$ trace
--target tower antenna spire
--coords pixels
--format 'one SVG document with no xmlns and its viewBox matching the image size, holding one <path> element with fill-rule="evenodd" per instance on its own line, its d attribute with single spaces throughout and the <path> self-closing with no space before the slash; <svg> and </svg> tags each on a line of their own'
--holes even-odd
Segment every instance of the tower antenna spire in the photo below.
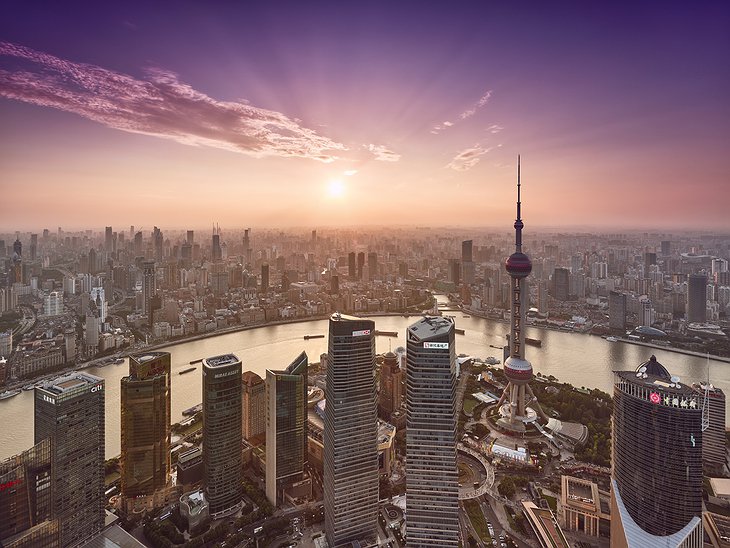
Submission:
<svg viewBox="0 0 730 548">
<path fill-rule="evenodd" d="M 520 159 L 520 155 L 518 155 L 517 192 L 517 213 L 516 220 L 514 224 L 516 241 L 516 252 L 522 252 L 522 229 L 524 224 L 521 218 L 521 178 Z"/>
</svg>

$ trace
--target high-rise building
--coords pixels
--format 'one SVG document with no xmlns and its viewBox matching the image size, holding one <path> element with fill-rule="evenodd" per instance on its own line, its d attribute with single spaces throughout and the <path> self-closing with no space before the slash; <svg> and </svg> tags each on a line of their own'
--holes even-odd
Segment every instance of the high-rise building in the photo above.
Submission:
<svg viewBox="0 0 730 548">
<path fill-rule="evenodd" d="M 59 291 L 53 291 L 43 297 L 44 315 L 47 316 L 57 316 L 63 314 L 63 293 Z"/>
<path fill-rule="evenodd" d="M 212 262 L 219 262 L 222 258 L 222 250 L 220 240 L 220 235 L 214 228 L 214 232 L 212 236 Z"/>
<path fill-rule="evenodd" d="M 24 547 L 55 548 L 59 546 L 58 529 L 58 522 L 52 515 L 51 439 L 47 438 L 20 454 L 0 461 L 0 546 L 7 548 Z"/>
<path fill-rule="evenodd" d="M 365 253 L 360 251 L 357 255 L 357 279 L 362 281 L 363 277 L 363 273 L 365 262 Z"/>
<path fill-rule="evenodd" d="M 37 256 L 38 246 L 38 234 L 31 234 L 30 251 L 30 260 L 32 261 L 36 260 Z"/>
<path fill-rule="evenodd" d="M 444 317 L 422 319 L 409 327 L 407 333 L 407 354 L 406 395 L 407 401 L 406 460 L 407 541 L 410 546 L 459 546 L 459 527 L 458 476 L 456 458 L 456 386 L 457 378 L 454 341 L 454 320 Z"/>
<path fill-rule="evenodd" d="M 192 247 L 194 243 L 194 231 L 192 230 L 187 230 L 186 235 L 186 242 L 192 249 Z"/>
<path fill-rule="evenodd" d="M 650 327 L 654 322 L 654 311 L 651 300 L 644 300 L 640 302 L 640 313 L 639 317 L 640 325 Z"/>
<path fill-rule="evenodd" d="M 462 262 L 473 262 L 473 240 L 466 240 L 462 242 Z"/>
<path fill-rule="evenodd" d="M 671 253 L 671 241 L 667 240 L 663 241 L 661 241 L 661 253 L 663 257 L 668 257 Z"/>
<path fill-rule="evenodd" d="M 307 458 L 307 381 L 308 356 L 303 351 L 285 370 L 266 370 L 266 399 L 267 403 L 266 430 L 266 496 L 273 506 L 278 506 L 283 502 L 285 491 L 293 488 L 304 479 L 304 469 Z"/>
<path fill-rule="evenodd" d="M 369 252 L 367 257 L 368 267 L 368 281 L 375 280 L 378 276 L 378 260 L 376 252 Z"/>
<path fill-rule="evenodd" d="M 325 531 L 328 544 L 334 548 L 345 545 L 350 542 L 375 538 L 377 525 L 379 479 L 378 474 L 377 428 L 375 376 L 375 326 L 374 321 L 335 313 L 330 317 L 329 330 L 327 375 L 325 393 L 326 400 L 324 423 L 324 489 Z"/>
<path fill-rule="evenodd" d="M 448 259 L 448 281 L 452 282 L 458 286 L 461 281 L 461 262 L 457 259 Z"/>
<path fill-rule="evenodd" d="M 708 418 L 709 422 L 706 429 L 703 433 L 702 450 L 703 467 L 711 474 L 718 474 L 722 469 L 725 463 L 726 449 L 726 436 L 725 429 L 726 409 L 725 394 L 721 389 L 711 384 L 703 382 L 692 386 L 701 395 L 703 403 L 707 393 Z"/>
<path fill-rule="evenodd" d="M 155 261 L 146 261 L 142 263 L 143 274 L 142 289 L 142 307 L 142 313 L 152 317 L 152 300 L 156 295 L 157 290 L 156 285 L 156 278 Z"/>
<path fill-rule="evenodd" d="M 265 263 L 261 265 L 261 293 L 268 293 L 269 287 L 269 274 L 270 270 L 268 264 Z"/>
<path fill-rule="evenodd" d="M 378 414 L 384 420 L 390 422 L 392 413 L 401 407 L 403 400 L 403 373 L 400 367 L 398 356 L 394 353 L 389 351 L 384 356 L 383 362 L 380 372 L 380 388 L 378 400 Z"/>
<path fill-rule="evenodd" d="M 651 268 L 650 267 L 657 264 L 657 254 L 654 252 L 646 252 L 644 255 L 644 278 L 649 278 Z"/>
<path fill-rule="evenodd" d="M 651 546 L 702 547 L 702 398 L 698 392 L 670 374 L 664 366 L 653 356 L 634 371 L 618 371 L 614 373 L 614 402 L 612 432 L 611 545 L 615 547 L 647 547 Z"/>
<path fill-rule="evenodd" d="M 107 226 L 105 229 L 105 251 L 111 254 L 113 246 L 113 232 L 111 226 Z"/>
<path fill-rule="evenodd" d="M 701 323 L 706 321 L 707 279 L 706 275 L 702 274 L 690 274 L 688 278 L 686 317 L 688 323 Z"/>
<path fill-rule="evenodd" d="M 526 323 L 528 293 L 525 281 L 532 269 L 532 263 L 528 256 L 522 252 L 522 230 L 524 226 L 521 216 L 520 181 L 520 165 L 518 156 L 518 176 L 517 215 L 514 225 L 516 236 L 515 252 L 506 261 L 505 268 L 510 277 L 511 325 L 510 344 L 507 350 L 509 355 L 504 362 L 504 370 L 508 383 L 498 403 L 501 417 L 497 422 L 498 426 L 512 433 L 524 433 L 526 423 L 533 422 L 536 418 L 536 411 L 528 407 L 528 403 L 532 403 L 538 412 L 544 415 L 529 384 L 533 374 L 532 364 L 525 358 L 525 333 L 523 329 Z"/>
<path fill-rule="evenodd" d="M 170 472 L 171 411 L 170 376 L 171 358 L 169 352 L 150 352 L 129 356 L 129 376 L 121 378 L 121 492 L 126 512 L 133 512 L 145 508 L 151 509 L 162 506 Z"/>
<path fill-rule="evenodd" d="M 557 300 L 564 301 L 568 301 L 570 298 L 570 273 L 567 268 L 559 267 L 554 270 L 552 282 L 553 286 L 553 295 Z"/>
<path fill-rule="evenodd" d="M 348 255 L 348 273 L 349 279 L 354 280 L 357 274 L 356 265 L 356 256 L 355 252 L 350 252 Z"/>
<path fill-rule="evenodd" d="M 60 547 L 76 546 L 83 543 L 101 531 L 104 525 L 104 477 L 105 438 L 104 379 L 82 372 L 73 372 L 45 382 L 35 389 L 34 404 L 34 438 L 36 445 L 45 439 L 51 440 L 52 494 L 52 513 L 59 522 Z"/>
<path fill-rule="evenodd" d="M 250 440 L 265 433 L 266 431 L 266 386 L 264 380 L 258 375 L 251 371 L 245 371 L 242 376 L 242 432 L 245 439 Z"/>
<path fill-rule="evenodd" d="M 626 322 L 627 308 L 626 295 L 612 290 L 609 294 L 608 305 L 609 303 L 609 327 L 612 329 L 624 331 L 626 328 Z"/>
<path fill-rule="evenodd" d="M 209 358 L 203 359 L 203 480 L 205 491 L 205 497 L 209 504 L 210 515 L 215 519 L 237 512 L 242 506 L 243 489 L 241 379 L 242 366 L 240 361 L 233 353 Z"/>
</svg>

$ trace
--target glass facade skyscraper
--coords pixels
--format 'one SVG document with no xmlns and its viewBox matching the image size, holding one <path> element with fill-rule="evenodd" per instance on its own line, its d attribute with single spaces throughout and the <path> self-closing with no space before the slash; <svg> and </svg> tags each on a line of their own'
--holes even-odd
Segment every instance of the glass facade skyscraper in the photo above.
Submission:
<svg viewBox="0 0 730 548">
<path fill-rule="evenodd" d="M 615 371 L 612 444 L 613 448 L 611 531 L 612 546 L 702 546 L 702 431 L 701 426 L 702 396 L 691 387 L 683 384 L 653 357 L 641 365 L 635 371 Z"/>
<path fill-rule="evenodd" d="M 140 504 L 145 498 L 160 492 L 167 486 L 170 469 L 170 424 L 171 420 L 170 375 L 171 360 L 168 352 L 150 352 L 129 357 L 129 376 L 121 378 L 121 494 L 130 512 L 136 504 Z M 156 505 L 152 500 L 152 508 Z"/>
<path fill-rule="evenodd" d="M 329 330 L 327 376 L 325 393 L 326 401 L 324 427 L 324 489 L 325 531 L 328 544 L 333 548 L 345 545 L 353 541 L 374 538 L 376 534 L 379 486 L 377 441 L 375 369 L 375 338 L 373 321 L 335 313 L 330 317 Z"/>
<path fill-rule="evenodd" d="M 242 390 L 241 381 L 242 367 L 241 362 L 233 353 L 209 358 L 203 360 L 203 482 L 211 516 L 215 519 L 234 513 L 241 508 L 243 495 L 242 428 Z"/>
<path fill-rule="evenodd" d="M 101 531 L 104 524 L 104 464 L 105 438 L 104 379 L 82 372 L 74 372 L 43 383 L 35 389 L 34 437 L 37 444 L 48 438 L 51 442 L 51 457 L 53 481 L 53 515 L 58 519 L 60 531 L 60 546 L 65 547 L 81 544 Z"/>
<path fill-rule="evenodd" d="M 457 382 L 454 341 L 454 322 L 451 318 L 437 317 L 422 319 L 409 327 L 407 334 L 406 400 L 407 404 L 406 465 L 407 542 L 409 546 L 459 546 L 459 529 L 458 476 L 456 460 L 456 423 L 455 394 Z"/>
<path fill-rule="evenodd" d="M 282 492 L 285 487 L 302 479 L 307 456 L 307 379 L 308 357 L 304 351 L 284 370 L 266 370 L 266 395 L 267 403 L 266 426 L 266 492 L 268 500 L 275 506 L 282 503 Z"/>
</svg>

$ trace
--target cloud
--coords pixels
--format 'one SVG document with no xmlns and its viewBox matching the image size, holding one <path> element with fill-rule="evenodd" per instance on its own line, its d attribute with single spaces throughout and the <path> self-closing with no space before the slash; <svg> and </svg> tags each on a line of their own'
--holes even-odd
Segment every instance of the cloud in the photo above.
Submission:
<svg viewBox="0 0 730 548">
<path fill-rule="evenodd" d="M 449 121 L 444 121 L 442 124 L 434 126 L 430 131 L 430 133 L 434 134 L 438 134 L 443 130 L 453 126 L 454 124 L 453 122 Z"/>
<path fill-rule="evenodd" d="M 489 152 L 493 148 L 484 148 L 477 144 L 475 146 L 464 150 L 458 153 L 446 167 L 458 171 L 467 171 L 479 163 L 481 159 L 480 157 Z"/>
<path fill-rule="evenodd" d="M 491 97 L 493 92 L 492 90 L 487 90 L 479 100 L 471 107 L 465 111 L 461 113 L 459 117 L 463 120 L 473 116 L 476 112 L 487 104 Z"/>
<path fill-rule="evenodd" d="M 343 172 L 343 175 L 348 176 L 353 176 L 358 173 L 358 171 L 353 169 L 352 170 L 348 170 Z"/>
<path fill-rule="evenodd" d="M 505 128 L 496 124 L 493 124 L 486 128 L 486 131 L 488 131 L 493 134 L 497 134 L 498 133 L 504 129 Z"/>
<path fill-rule="evenodd" d="M 214 147 L 258 157 L 268 156 L 295 157 L 331 162 L 337 158 L 336 151 L 345 151 L 347 147 L 324 136 L 279 112 L 255 107 L 244 102 L 219 101 L 180 81 L 174 73 L 158 69 L 148 70 L 145 80 L 92 65 L 68 61 L 12 43 L 0 42 L 0 57 L 13 57 L 13 69 L 0 68 L 0 96 L 11 99 L 70 112 L 118 130 L 161 137 L 189 145 Z"/>
<path fill-rule="evenodd" d="M 370 144 L 366 145 L 366 149 L 374 155 L 376 160 L 390 162 L 395 162 L 400 161 L 401 155 L 394 152 L 381 145 Z"/>
</svg>

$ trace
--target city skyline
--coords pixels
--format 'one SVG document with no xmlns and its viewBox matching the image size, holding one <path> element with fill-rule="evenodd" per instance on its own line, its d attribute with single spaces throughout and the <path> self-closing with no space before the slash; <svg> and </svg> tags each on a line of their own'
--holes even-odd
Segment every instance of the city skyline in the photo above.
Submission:
<svg viewBox="0 0 730 548">
<path fill-rule="evenodd" d="M 477 5 L 416 11 L 412 6 L 352 6 L 335 10 L 326 5 L 272 9 L 260 6 L 183 6 L 173 13 L 161 6 L 124 5 L 97 12 L 16 5 L 0 25 L 0 110 L 6 130 L 0 134 L 5 193 L 0 210 L 4 230 L 115 225 L 179 227 L 181 218 L 196 218 L 188 226 L 198 228 L 215 221 L 226 227 L 332 226 L 415 225 L 503 226 L 512 219 L 509 204 L 517 153 L 523 153 L 524 190 L 533 227 L 558 226 L 715 229 L 726 227 L 723 209 L 729 163 L 725 154 L 730 137 L 726 124 L 730 78 L 715 68 L 726 63 L 728 7 L 706 3 L 692 6 L 633 7 L 599 11 L 583 6 L 517 8 Z"/>
</svg>

